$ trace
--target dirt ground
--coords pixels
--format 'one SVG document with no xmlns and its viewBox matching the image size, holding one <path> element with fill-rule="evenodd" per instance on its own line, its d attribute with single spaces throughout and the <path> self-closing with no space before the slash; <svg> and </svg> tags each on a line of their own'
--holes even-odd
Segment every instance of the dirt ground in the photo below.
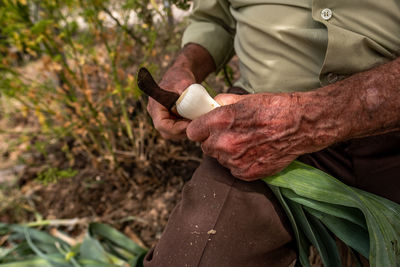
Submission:
<svg viewBox="0 0 400 267">
<path fill-rule="evenodd" d="M 190 179 L 193 172 L 200 162 L 201 152 L 197 145 L 186 141 L 167 145 L 172 148 L 177 156 L 157 163 L 158 166 L 150 166 L 151 172 L 133 165 L 131 169 L 123 168 L 113 171 L 96 170 L 90 166 L 84 166 L 75 177 L 62 179 L 55 183 L 44 185 L 35 180 L 41 166 L 32 166 L 24 167 L 16 184 L 6 190 L 4 183 L 2 193 L 4 199 L 13 200 L 3 207 L 0 213 L 0 221 L 11 223 L 25 221 L 34 221 L 40 218 L 48 220 L 75 219 L 75 223 L 61 229 L 78 238 L 83 233 L 88 222 L 98 221 L 108 223 L 122 231 L 140 244 L 149 248 L 155 244 L 159 239 L 168 219 L 170 213 L 180 198 L 180 192 L 186 180 Z"/>
</svg>

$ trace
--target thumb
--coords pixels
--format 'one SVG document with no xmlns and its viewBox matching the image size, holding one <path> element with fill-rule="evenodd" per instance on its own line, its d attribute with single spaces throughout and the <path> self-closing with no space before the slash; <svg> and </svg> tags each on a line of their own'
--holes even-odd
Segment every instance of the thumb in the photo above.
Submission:
<svg viewBox="0 0 400 267">
<path fill-rule="evenodd" d="M 222 106 L 233 104 L 234 104 L 239 101 L 248 96 L 244 95 L 230 94 L 219 94 L 213 99 L 217 102 Z"/>
</svg>

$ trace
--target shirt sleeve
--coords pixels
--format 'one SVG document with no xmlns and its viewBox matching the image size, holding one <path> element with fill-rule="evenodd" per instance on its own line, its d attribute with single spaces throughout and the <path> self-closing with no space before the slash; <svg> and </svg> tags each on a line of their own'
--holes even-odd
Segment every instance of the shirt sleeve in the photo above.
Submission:
<svg viewBox="0 0 400 267">
<path fill-rule="evenodd" d="M 225 0 L 195 0 L 193 12 L 190 16 L 190 23 L 183 34 L 182 43 L 182 47 L 189 43 L 195 43 L 207 49 L 213 58 L 215 63 L 217 72 L 230 60 L 234 53 L 233 43 L 236 23 L 229 10 L 229 1 Z"/>
</svg>

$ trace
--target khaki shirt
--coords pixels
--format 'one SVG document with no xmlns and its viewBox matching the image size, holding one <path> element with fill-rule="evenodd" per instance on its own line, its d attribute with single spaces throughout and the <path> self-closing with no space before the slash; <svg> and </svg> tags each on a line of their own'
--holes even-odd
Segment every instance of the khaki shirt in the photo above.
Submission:
<svg viewBox="0 0 400 267">
<path fill-rule="evenodd" d="M 238 54 L 241 77 L 235 84 L 253 93 L 262 92 L 282 92 L 311 90 L 336 81 L 353 74 L 394 59 L 400 55 L 400 0 L 281 0 L 277 1 L 267 0 L 199 0 L 194 2 L 194 9 L 190 19 L 190 23 L 183 35 L 182 45 L 192 42 L 205 47 L 213 57 L 218 69 L 228 62 L 234 53 Z"/>
</svg>

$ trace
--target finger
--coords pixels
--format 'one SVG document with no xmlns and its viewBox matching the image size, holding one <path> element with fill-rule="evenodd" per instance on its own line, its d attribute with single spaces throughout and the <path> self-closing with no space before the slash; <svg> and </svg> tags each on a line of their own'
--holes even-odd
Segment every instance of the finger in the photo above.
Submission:
<svg viewBox="0 0 400 267">
<path fill-rule="evenodd" d="M 186 130 L 186 133 L 189 139 L 193 141 L 197 141 L 200 142 L 208 138 L 210 134 L 207 120 L 210 116 L 206 114 L 190 122 Z"/>
<path fill-rule="evenodd" d="M 167 133 L 169 135 L 182 135 L 186 136 L 186 129 L 189 123 L 189 121 L 183 120 L 177 120 L 168 118 L 166 119 L 161 120 L 157 127 L 157 129 L 161 132 Z"/>
<path fill-rule="evenodd" d="M 167 109 L 156 101 L 153 98 L 149 97 L 149 101 L 147 106 L 147 110 L 152 118 L 154 120 L 168 117 L 170 114 L 169 110 Z"/>
<path fill-rule="evenodd" d="M 244 95 L 228 94 L 219 94 L 214 98 L 221 106 L 233 104 L 249 96 Z"/>
<path fill-rule="evenodd" d="M 206 152 L 211 155 L 218 154 L 218 160 L 222 160 L 224 162 L 231 162 L 234 158 L 238 159 L 234 161 L 240 161 L 237 156 L 239 152 L 240 147 L 237 146 L 234 139 L 238 137 L 235 133 L 228 131 L 221 131 L 210 135 L 207 139 L 202 142 L 201 146 L 204 152 Z"/>
<path fill-rule="evenodd" d="M 234 119 L 234 112 L 230 106 L 225 106 L 217 108 L 206 114 L 201 116 L 198 118 L 190 122 L 187 129 L 186 128 L 186 133 L 189 139 L 193 141 L 197 141 L 201 142 L 208 138 L 213 131 L 215 133 L 223 130 L 227 130 L 233 123 Z"/>
<path fill-rule="evenodd" d="M 163 132 L 159 132 L 161 136 L 163 139 L 177 141 L 182 140 L 186 138 L 186 134 L 184 131 L 182 134 L 176 135 L 171 135 L 167 133 Z"/>
<path fill-rule="evenodd" d="M 158 103 L 153 100 L 149 100 L 148 109 L 153 121 L 155 127 L 161 134 L 163 138 L 176 140 L 181 139 L 186 137 L 186 128 L 189 122 L 188 120 L 184 119 L 179 119 L 174 115 L 170 113 L 167 109 Z"/>
<path fill-rule="evenodd" d="M 226 107 L 222 107 L 214 110 L 192 121 L 188 126 L 186 133 L 188 138 L 193 141 L 202 141 L 208 138 L 210 134 L 210 130 L 212 129 L 212 125 L 226 125 L 232 123 L 232 116 L 226 116 L 233 110 Z M 221 94 L 216 96 L 215 100 L 223 106 L 229 105 L 237 102 L 246 97 L 242 95 L 228 94 Z"/>
<path fill-rule="evenodd" d="M 215 158 L 221 165 L 229 169 L 229 168 L 233 166 L 230 166 L 227 159 L 230 158 L 225 155 L 224 151 L 219 150 L 214 148 L 212 144 L 213 144 L 213 141 L 208 138 L 207 140 L 201 143 L 201 148 L 204 154 L 211 157 Z"/>
<path fill-rule="evenodd" d="M 215 138 L 209 137 L 201 143 L 201 148 L 204 154 L 205 154 L 211 157 L 218 159 L 219 157 L 219 153 L 217 153 L 218 151 L 213 147 L 214 139 Z"/>
<path fill-rule="evenodd" d="M 201 142 L 207 139 L 210 135 L 210 130 L 209 125 L 211 121 L 211 119 L 213 119 L 212 115 L 208 114 L 206 114 L 190 122 L 186 130 L 186 133 L 189 139 L 193 141 Z"/>
</svg>

